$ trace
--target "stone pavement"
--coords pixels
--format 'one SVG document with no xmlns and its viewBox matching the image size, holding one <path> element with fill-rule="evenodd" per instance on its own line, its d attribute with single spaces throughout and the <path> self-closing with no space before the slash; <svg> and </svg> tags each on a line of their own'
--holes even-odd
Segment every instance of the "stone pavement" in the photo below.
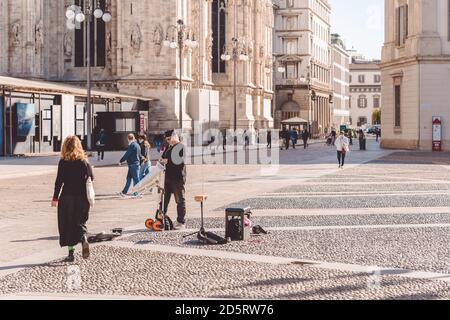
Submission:
<svg viewBox="0 0 450 320">
<path fill-rule="evenodd" d="M 290 150 L 281 152 L 281 164 L 274 175 L 264 175 L 259 165 L 189 166 L 187 191 L 189 219 L 186 232 L 151 233 L 143 230 L 143 222 L 155 208 L 157 195 L 146 195 L 142 200 L 121 200 L 113 195 L 121 186 L 125 168 L 104 167 L 96 169 L 96 187 L 100 197 L 98 205 L 93 210 L 89 224 L 91 232 L 121 226 L 127 229 L 123 237 L 113 242 L 94 246 L 91 259 L 83 261 L 79 255 L 74 265 L 61 263 L 66 250 L 58 248 L 55 213 L 48 204 L 55 175 L 44 174 L 32 177 L 0 180 L 0 190 L 6 200 L 0 208 L 0 294 L 4 298 L 20 297 L 113 298 L 196 298 L 343 299 L 450 299 L 450 293 L 450 208 L 448 197 L 450 190 L 450 158 L 445 154 L 379 150 L 375 142 L 370 140 L 368 152 L 351 151 L 346 170 L 338 170 L 334 150 L 319 144 L 308 150 Z M 200 226 L 198 204 L 193 201 L 193 196 L 202 193 L 211 195 L 206 204 L 206 228 L 223 235 L 224 219 L 223 208 L 234 204 L 251 205 L 255 208 L 253 222 L 269 230 L 269 235 L 254 236 L 247 242 L 236 242 L 222 246 L 206 247 L 199 244 L 194 237 L 181 238 Z M 175 208 L 170 209 L 172 217 Z"/>
</svg>

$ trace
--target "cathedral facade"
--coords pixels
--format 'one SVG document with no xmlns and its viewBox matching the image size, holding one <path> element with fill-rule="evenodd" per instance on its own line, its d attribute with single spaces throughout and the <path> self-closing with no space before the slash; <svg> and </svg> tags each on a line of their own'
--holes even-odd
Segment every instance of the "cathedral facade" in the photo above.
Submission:
<svg viewBox="0 0 450 320">
<path fill-rule="evenodd" d="M 86 86 L 87 72 L 87 32 L 86 23 L 71 23 L 66 17 L 65 12 L 68 7 L 75 4 L 85 8 L 89 1 L 92 8 L 101 7 L 103 11 L 110 11 L 113 19 L 106 24 L 102 19 L 94 19 L 91 28 L 91 57 L 93 87 L 97 89 L 159 99 L 151 103 L 149 114 L 149 130 L 155 132 L 180 126 L 180 90 L 182 90 L 182 112 L 183 128 L 192 129 L 195 120 L 204 126 L 224 129 L 233 127 L 235 92 L 238 127 L 244 129 L 272 127 L 272 101 L 273 96 L 272 65 L 273 5 L 271 0 L 103 0 L 66 0 L 62 1 L 28 0 L 0 0 L 0 75 Z M 165 40 L 177 40 L 177 23 L 180 19 L 187 26 L 186 35 L 198 42 L 197 48 L 181 48 L 183 58 L 179 58 L 180 48 L 171 48 L 164 45 Z M 239 43 L 239 56 L 245 55 L 248 59 L 236 61 L 222 59 L 225 51 L 232 47 L 234 37 Z M 181 89 L 180 84 L 180 65 L 183 72 Z"/>
</svg>

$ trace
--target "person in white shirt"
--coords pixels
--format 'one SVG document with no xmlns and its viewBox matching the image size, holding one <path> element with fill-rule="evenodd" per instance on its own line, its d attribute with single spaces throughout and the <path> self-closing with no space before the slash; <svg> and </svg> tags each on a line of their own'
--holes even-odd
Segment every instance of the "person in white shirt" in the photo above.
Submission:
<svg viewBox="0 0 450 320">
<path fill-rule="evenodd" d="M 345 138 L 344 132 L 340 132 L 340 136 L 336 138 L 335 144 L 337 151 L 337 156 L 339 164 L 339 168 L 343 169 L 344 167 L 346 154 L 349 152 L 349 140 L 346 136 Z"/>
</svg>

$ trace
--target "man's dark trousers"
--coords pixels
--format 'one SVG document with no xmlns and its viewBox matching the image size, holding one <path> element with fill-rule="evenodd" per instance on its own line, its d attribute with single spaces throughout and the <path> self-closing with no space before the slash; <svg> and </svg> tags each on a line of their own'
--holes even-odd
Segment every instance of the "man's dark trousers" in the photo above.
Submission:
<svg viewBox="0 0 450 320">
<path fill-rule="evenodd" d="M 186 209 L 185 190 L 185 184 L 183 181 L 179 182 L 171 182 L 167 181 L 165 184 L 164 213 L 165 211 L 167 214 L 168 207 L 172 193 L 174 195 L 177 206 L 177 221 L 182 224 L 185 224 Z"/>
</svg>

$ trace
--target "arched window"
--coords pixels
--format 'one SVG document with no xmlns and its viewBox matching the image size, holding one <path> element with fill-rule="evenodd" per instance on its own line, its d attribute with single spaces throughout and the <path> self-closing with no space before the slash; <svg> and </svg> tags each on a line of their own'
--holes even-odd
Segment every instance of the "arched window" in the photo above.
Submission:
<svg viewBox="0 0 450 320">
<path fill-rule="evenodd" d="M 221 60 L 221 54 L 222 56 L 224 46 L 226 42 L 226 19 L 225 4 L 223 0 L 213 0 L 212 7 L 212 23 L 213 39 L 212 52 L 212 73 L 226 73 L 226 65 L 225 61 Z"/>
<path fill-rule="evenodd" d="M 90 64 L 94 67 L 105 67 L 106 63 L 106 26 L 103 19 L 94 19 L 91 24 L 90 37 L 91 51 Z M 87 19 L 75 29 L 75 67 L 87 67 L 87 47 L 86 49 L 87 41 Z M 106 9 L 105 0 L 91 0 L 91 8 L 96 8 L 98 3 L 104 12 Z M 84 8 L 84 0 L 75 0 L 74 4 Z"/>
</svg>

